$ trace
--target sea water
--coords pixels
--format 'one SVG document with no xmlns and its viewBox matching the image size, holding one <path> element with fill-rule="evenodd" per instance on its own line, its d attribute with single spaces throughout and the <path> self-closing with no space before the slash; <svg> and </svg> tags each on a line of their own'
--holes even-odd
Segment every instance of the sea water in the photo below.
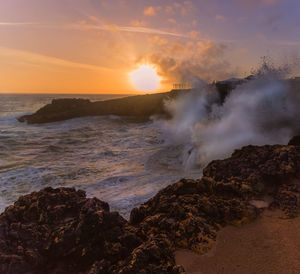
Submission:
<svg viewBox="0 0 300 274">
<path fill-rule="evenodd" d="M 1 94 L 0 99 L 0 212 L 17 200 L 19 196 L 48 187 L 73 187 L 86 190 L 88 197 L 96 197 L 109 203 L 112 210 L 119 211 L 124 217 L 128 218 L 131 209 L 138 206 L 156 194 L 159 190 L 183 177 L 196 178 L 200 176 L 200 171 L 186 172 L 182 165 L 181 148 L 166 146 L 160 136 L 160 129 L 153 122 L 135 123 L 131 119 L 114 116 L 103 116 L 78 118 L 54 123 L 30 125 L 16 121 L 19 116 L 32 113 L 55 98 L 86 98 L 92 101 L 110 99 L 123 96 L 121 95 L 23 95 Z"/>
</svg>

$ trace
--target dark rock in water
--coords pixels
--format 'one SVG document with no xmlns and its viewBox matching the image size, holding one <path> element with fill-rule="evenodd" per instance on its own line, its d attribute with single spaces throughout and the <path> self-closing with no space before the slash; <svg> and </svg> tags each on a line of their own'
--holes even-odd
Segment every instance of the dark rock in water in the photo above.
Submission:
<svg viewBox="0 0 300 274">
<path fill-rule="evenodd" d="M 294 136 L 289 142 L 288 145 L 299 146 L 300 146 L 300 135 L 296 135 L 298 136 Z"/>
<path fill-rule="evenodd" d="M 56 99 L 52 100 L 52 103 L 45 106 L 40 109 L 35 113 L 31 115 L 26 115 L 17 119 L 21 122 L 26 121 L 31 124 L 38 123 L 47 123 L 65 120 L 73 118 L 89 116 L 112 115 L 136 117 L 142 119 L 147 119 L 153 115 L 168 115 L 165 110 L 164 105 L 165 100 L 173 99 L 185 92 L 179 91 L 169 91 L 171 92 L 146 95 L 141 95 L 102 101 L 92 102 L 86 99 Z"/>
<path fill-rule="evenodd" d="M 184 273 L 183 268 L 175 265 L 173 253 L 177 248 L 187 248 L 201 254 L 206 252 L 214 245 L 218 230 L 228 224 L 239 225 L 252 220 L 258 216 L 263 209 L 256 207 L 254 201 L 262 201 L 266 195 L 273 199 L 269 207 L 282 209 L 289 218 L 295 217 L 299 212 L 300 200 L 300 146 L 275 145 L 271 146 L 248 146 L 234 152 L 230 158 L 211 162 L 204 170 L 204 177 L 199 180 L 182 180 L 161 190 L 158 194 L 141 206 L 132 210 L 129 223 L 116 212 L 110 212 L 108 204 L 95 198 L 87 199 L 83 191 L 65 188 L 54 189 L 49 188 L 21 197 L 14 205 L 7 208 L 0 216 L 0 273 L 158 273 Z"/>
<path fill-rule="evenodd" d="M 33 114 L 31 115 L 25 115 L 18 118 L 18 121 L 23 122 L 27 121 L 29 124 L 40 123 L 46 123 L 60 121 L 80 117 L 92 116 L 111 115 L 125 116 L 138 118 L 142 120 L 146 120 L 153 115 L 157 115 L 169 117 L 170 115 L 167 111 L 164 106 L 166 100 L 174 99 L 191 91 L 186 89 L 184 90 L 173 90 L 169 92 L 162 93 L 132 96 L 121 98 L 103 101 L 92 102 L 86 99 L 54 99 L 51 104 L 46 105 Z M 229 80 L 218 82 L 214 85 L 212 85 L 212 89 L 217 91 L 219 99 L 217 103 L 223 103 L 226 97 L 237 86 L 248 81 L 250 79 L 229 79 Z"/>
</svg>

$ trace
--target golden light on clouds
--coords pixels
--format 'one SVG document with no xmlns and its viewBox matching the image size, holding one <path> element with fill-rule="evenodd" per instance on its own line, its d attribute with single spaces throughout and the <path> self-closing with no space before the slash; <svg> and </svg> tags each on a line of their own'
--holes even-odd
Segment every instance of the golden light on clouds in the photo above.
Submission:
<svg viewBox="0 0 300 274">
<path fill-rule="evenodd" d="M 299 34 L 295 24 L 299 18 L 297 11 L 300 1 L 296 0 L 283 1 L 277 0 L 233 0 L 226 4 L 220 0 L 213 1 L 177 0 L 154 1 L 144 0 L 137 1 L 123 0 L 97 0 L 93 1 L 73 0 L 62 1 L 58 0 L 14 0 L 0 1 L 0 93 L 115 93 L 130 94 L 144 90 L 167 91 L 171 89 L 173 83 L 193 79 L 197 77 L 207 82 L 234 77 L 242 77 L 245 72 L 256 66 L 257 60 L 270 52 L 282 52 L 282 56 L 298 56 L 300 47 Z M 129 72 L 144 64 L 150 64 L 147 69 L 143 66 L 129 77 Z M 264 17 L 257 11 L 264 8 Z M 151 76 L 155 81 L 149 84 Z M 300 70 L 297 66 L 295 74 Z M 160 80 L 155 71 L 159 72 Z"/>
<path fill-rule="evenodd" d="M 155 68 L 149 65 L 141 65 L 138 69 L 130 73 L 130 77 L 132 82 L 135 87 L 143 91 L 153 91 L 157 90 L 160 84 L 161 78 L 158 76 Z"/>
</svg>

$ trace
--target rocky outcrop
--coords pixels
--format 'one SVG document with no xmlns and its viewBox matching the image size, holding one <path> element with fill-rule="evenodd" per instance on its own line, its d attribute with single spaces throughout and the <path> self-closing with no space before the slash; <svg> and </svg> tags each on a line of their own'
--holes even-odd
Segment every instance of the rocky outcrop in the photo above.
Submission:
<svg viewBox="0 0 300 274">
<path fill-rule="evenodd" d="M 187 248 L 201 254 L 207 252 L 214 244 L 217 232 L 221 227 L 227 224 L 236 224 L 249 221 L 253 219 L 257 216 L 258 212 L 255 207 L 237 197 L 232 197 L 229 199 L 217 193 L 215 187 L 216 183 L 207 177 L 200 180 L 183 180 L 162 190 L 153 198 L 147 202 L 138 209 L 134 209 L 131 213 L 130 222 L 138 228 L 139 235 L 147 236 L 156 235 L 166 235 L 174 246 L 176 248 Z"/>
<path fill-rule="evenodd" d="M 263 209 L 256 205 L 257 200 L 262 201 L 268 198 L 270 208 L 281 208 L 287 218 L 293 218 L 299 213 L 300 199 L 300 146 L 291 145 L 255 146 L 248 146 L 234 152 L 230 158 L 211 162 L 204 170 L 204 177 L 199 180 L 182 180 L 162 190 L 154 197 L 138 208 L 132 210 L 129 222 L 124 219 L 116 212 L 110 212 L 108 204 L 95 198 L 87 199 L 83 191 L 64 188 L 56 189 L 48 188 L 20 198 L 14 205 L 9 207 L 0 216 L 0 273 L 147 273 L 184 273 L 182 267 L 175 265 L 173 253 L 177 248 L 188 248 L 200 254 L 205 253 L 214 245 L 217 233 L 221 228 L 229 224 L 236 225 L 249 222 L 257 217 Z"/>
<path fill-rule="evenodd" d="M 94 116 L 109 115 L 128 116 L 138 118 L 143 120 L 148 118 L 153 115 L 167 115 L 164 105 L 165 100 L 173 99 L 187 91 L 174 91 L 176 90 L 165 93 L 161 93 L 148 95 L 141 95 L 102 101 L 92 102 L 86 99 L 54 99 L 51 104 L 46 105 L 33 114 L 31 115 L 27 115 L 17 118 L 21 123 L 26 121 L 30 124 L 55 122 L 79 117 Z"/>
<path fill-rule="evenodd" d="M 12 206 L 8 207 L 0 217 L 0 273 L 139 273 L 181 273 L 181 268 L 176 266 L 167 239 L 159 238 L 145 240 L 137 236 L 137 229 L 131 226 L 117 212 L 110 212 L 108 204 L 95 198 L 87 199 L 84 192 L 79 190 L 63 188 L 55 189 L 48 188 L 22 197 Z"/>
<path fill-rule="evenodd" d="M 259 214 L 260 210 L 254 206 L 252 200 L 264 200 L 265 196 L 269 196 L 274 200 L 270 206 L 282 208 L 288 217 L 295 216 L 299 207 L 300 195 L 300 186 L 296 182 L 300 174 L 300 148 L 295 146 L 273 145 L 275 146 L 248 146 L 234 152 L 230 158 L 211 162 L 204 170 L 202 180 L 183 180 L 162 190 L 153 198 L 144 204 L 139 209 L 135 209 L 131 212 L 130 223 L 138 227 L 140 235 L 153 235 L 162 234 L 167 236 L 176 248 L 187 248 L 199 253 L 205 253 L 214 243 L 217 231 L 226 224 L 239 224 L 251 221 Z"/>
<path fill-rule="evenodd" d="M 44 106 L 34 113 L 29 115 L 25 115 L 18 118 L 19 123 L 27 121 L 30 124 L 56 122 L 81 117 L 92 116 L 113 115 L 129 117 L 133 117 L 135 121 L 144 121 L 155 115 L 169 118 L 171 115 L 165 107 L 165 103 L 166 101 L 175 99 L 190 92 L 189 88 L 182 90 L 173 90 L 169 92 L 143 95 L 131 96 L 122 98 L 92 102 L 87 99 L 54 99 L 51 103 Z M 234 78 L 213 83 L 207 86 L 207 89 L 214 94 L 211 105 L 217 104 L 222 105 L 231 92 L 240 85 L 247 83 L 249 81 L 255 80 L 255 76 L 251 75 L 243 79 Z M 284 81 L 293 91 L 292 97 L 293 95 L 296 99 L 300 86 L 299 81 L 294 79 L 289 79 Z"/>
<path fill-rule="evenodd" d="M 55 122 L 74 118 L 90 116 L 113 115 L 132 117 L 139 120 L 143 120 L 148 119 L 151 115 L 156 115 L 168 117 L 170 116 L 165 107 L 165 101 L 175 99 L 179 96 L 186 94 L 191 90 L 186 89 L 182 90 L 173 90 L 169 92 L 162 93 L 132 96 L 121 98 L 103 101 L 92 102 L 86 99 L 56 99 L 52 100 L 51 104 L 48 104 L 37 111 L 33 114 L 19 117 L 17 121 L 24 122 L 26 121 L 30 124 Z M 210 90 L 217 93 L 215 104 L 222 104 L 230 92 L 235 88 L 251 79 L 249 77 L 244 79 L 231 79 L 219 82 L 208 86 Z"/>
<path fill-rule="evenodd" d="M 288 145 L 299 146 L 300 146 L 300 135 L 296 135 L 298 136 L 294 136 L 289 142 Z"/>
</svg>

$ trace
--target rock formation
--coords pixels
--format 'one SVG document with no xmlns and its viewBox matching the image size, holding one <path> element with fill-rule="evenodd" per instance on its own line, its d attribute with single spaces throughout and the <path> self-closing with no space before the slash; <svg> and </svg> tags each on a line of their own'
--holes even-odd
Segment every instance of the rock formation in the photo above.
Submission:
<svg viewBox="0 0 300 274">
<path fill-rule="evenodd" d="M 182 273 L 181 267 L 175 267 L 170 246 L 165 238 L 142 239 L 137 234 L 137 229 L 132 226 L 116 212 L 110 212 L 108 204 L 95 198 L 87 199 L 83 191 L 70 188 L 62 188 L 56 189 L 46 188 L 40 191 L 22 197 L 12 206 L 8 207 L 0 217 L 0 273 L 121 273 L 162 273 Z"/>
<path fill-rule="evenodd" d="M 230 158 L 211 162 L 204 170 L 202 180 L 182 180 L 161 190 L 157 195 L 138 208 L 132 210 L 129 222 L 124 219 L 116 212 L 110 212 L 108 204 L 95 198 L 87 199 L 83 191 L 65 188 L 54 189 L 48 188 L 22 197 L 0 215 L 0 273 L 176 273 L 184 273 L 183 268 L 175 265 L 173 253 L 177 248 L 188 248 L 200 254 L 207 252 L 215 243 L 217 232 L 226 225 L 238 225 L 255 219 L 263 209 L 254 205 L 255 201 L 268 199 L 270 208 L 281 208 L 288 219 L 298 215 L 300 203 L 300 147 L 297 142 L 291 141 L 289 145 L 257 146 L 247 146 L 234 152 Z"/>
<path fill-rule="evenodd" d="M 54 99 L 51 104 L 48 104 L 40 109 L 32 115 L 27 115 L 17 118 L 21 122 L 27 121 L 29 124 L 40 123 L 46 123 L 60 121 L 79 117 L 108 115 L 129 116 L 141 119 L 147 119 L 153 115 L 167 115 L 164 106 L 164 100 L 174 99 L 184 92 L 180 91 L 174 91 L 176 90 L 165 93 L 162 93 L 147 95 L 129 96 L 129 97 L 93 102 L 87 99 Z"/>
<path fill-rule="evenodd" d="M 166 110 L 164 106 L 166 100 L 171 100 L 185 94 L 191 90 L 174 90 L 164 93 L 152 94 L 133 96 L 103 101 L 92 102 L 86 99 L 54 99 L 51 103 L 43 107 L 33 114 L 19 117 L 17 121 L 24 122 L 26 121 L 30 124 L 55 122 L 80 117 L 90 116 L 113 115 L 133 117 L 144 120 L 153 115 L 167 116 L 171 115 Z M 218 96 L 216 103 L 221 104 L 223 103 L 226 97 L 235 87 L 252 79 L 248 77 L 244 79 L 231 79 L 219 82 L 208 86 L 211 92 L 216 92 Z"/>
</svg>

